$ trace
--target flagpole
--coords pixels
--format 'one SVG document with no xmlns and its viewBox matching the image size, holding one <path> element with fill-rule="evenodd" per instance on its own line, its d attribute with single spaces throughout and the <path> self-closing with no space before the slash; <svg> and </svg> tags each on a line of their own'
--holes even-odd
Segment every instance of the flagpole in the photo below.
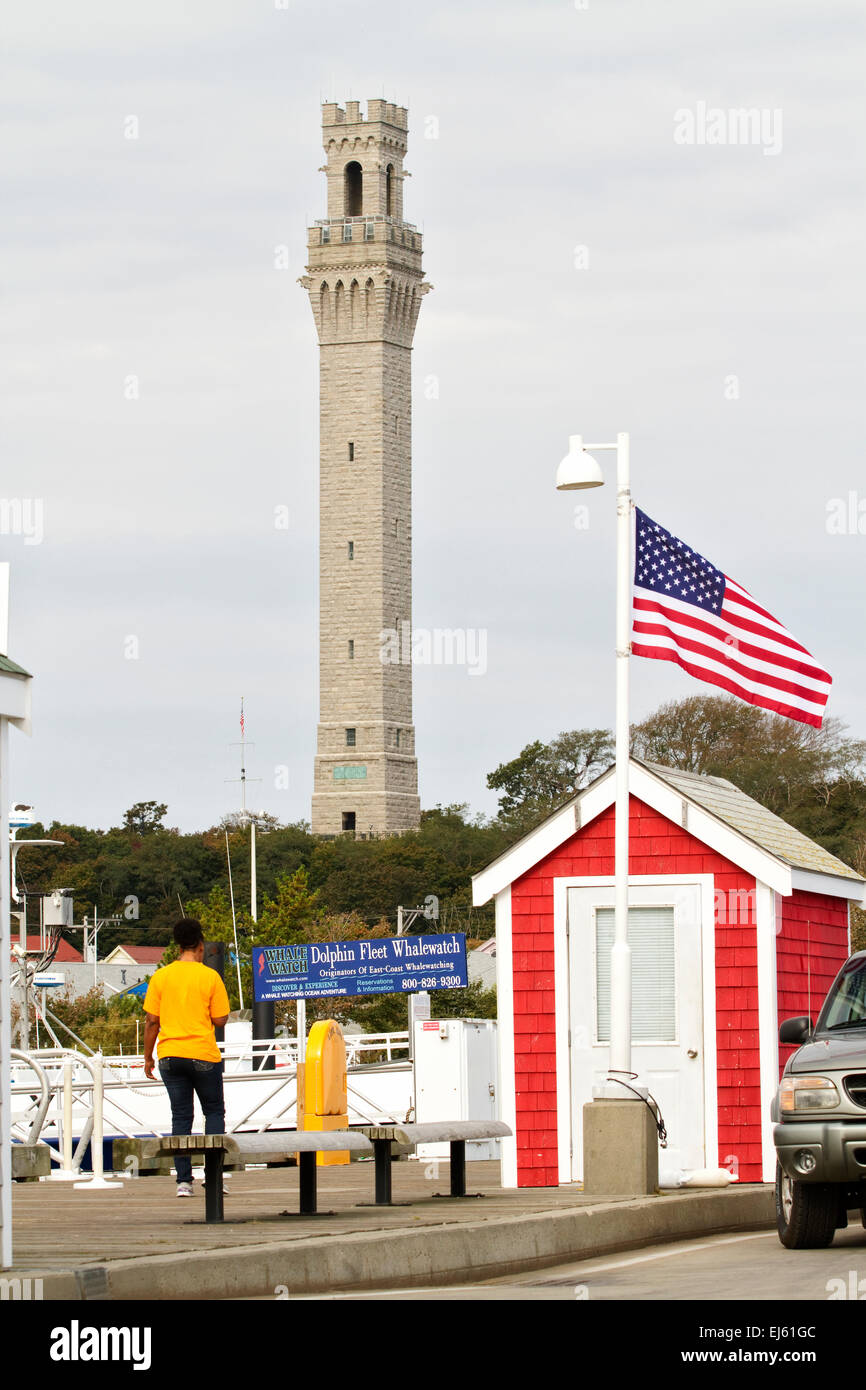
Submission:
<svg viewBox="0 0 866 1390">
<path fill-rule="evenodd" d="M 600 487 L 604 481 L 602 470 L 588 451 L 615 450 L 617 477 L 616 585 L 615 824 L 615 929 L 610 965 L 610 1047 L 607 1083 L 592 1089 L 595 1099 L 639 1099 L 647 1092 L 631 1084 L 634 1080 L 631 1063 L 631 954 L 628 931 L 629 822 L 629 661 L 631 650 L 632 501 L 630 487 L 629 434 L 620 431 L 615 442 L 584 443 L 581 435 L 571 436 L 569 452 L 557 471 L 557 489 L 566 491 Z"/>
<path fill-rule="evenodd" d="M 631 1081 L 631 952 L 628 937 L 629 806 L 629 701 L 631 526 L 631 501 L 628 433 L 618 433 L 616 449 L 617 465 L 617 571 L 616 594 L 615 853 L 615 934 L 611 958 L 610 1074 Z M 605 1094 L 629 1095 L 615 1080 L 612 1086 L 605 1088 Z"/>
</svg>

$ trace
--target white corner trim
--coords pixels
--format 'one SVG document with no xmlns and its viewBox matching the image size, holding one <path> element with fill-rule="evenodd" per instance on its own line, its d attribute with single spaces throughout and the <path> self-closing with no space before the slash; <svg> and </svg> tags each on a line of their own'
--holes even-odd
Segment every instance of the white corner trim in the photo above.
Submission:
<svg viewBox="0 0 866 1390">
<path fill-rule="evenodd" d="M 770 1106 L 778 1088 L 779 1074 L 778 1013 L 778 993 L 776 959 L 777 903 L 774 891 L 765 884 L 756 882 L 756 925 L 759 1026 L 759 1050 L 761 1113 L 762 1178 L 766 1184 L 775 1181 L 776 1160 Z"/>
<path fill-rule="evenodd" d="M 866 882 L 859 879 L 848 879 L 800 869 L 792 869 L 792 889 L 844 898 L 861 906 L 866 906 Z"/>
<path fill-rule="evenodd" d="M 702 1028 L 704 1100 L 704 1146 L 706 1166 L 711 1170 L 719 1166 L 718 1113 L 717 1006 L 715 958 L 716 943 L 715 938 L 715 879 L 713 873 L 694 876 L 700 887 L 701 903 L 702 1005 Z"/>
<path fill-rule="evenodd" d="M 553 883 L 553 919 L 555 1006 L 555 1055 L 556 1077 L 558 1177 L 560 1185 L 573 1182 L 572 1157 L 573 1133 L 570 1040 L 570 985 L 567 888 L 573 883 L 582 881 L 557 877 Z"/>
<path fill-rule="evenodd" d="M 503 1188 L 517 1188 L 515 1041 L 514 1040 L 513 953 L 511 897 L 510 884 L 496 895 L 495 915 L 497 950 L 496 959 L 498 1071 L 498 1104 L 499 1118 L 509 1125 L 513 1136 L 501 1139 L 500 1159 L 501 1165 L 501 1184 Z"/>
</svg>

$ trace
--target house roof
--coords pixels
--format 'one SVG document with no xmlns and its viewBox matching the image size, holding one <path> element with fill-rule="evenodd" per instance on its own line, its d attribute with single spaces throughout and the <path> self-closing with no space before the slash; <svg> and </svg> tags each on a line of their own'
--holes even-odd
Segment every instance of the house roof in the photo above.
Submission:
<svg viewBox="0 0 866 1390">
<path fill-rule="evenodd" d="M 61 938 L 54 958 L 54 962 L 80 962 L 84 960 L 80 951 L 65 938 Z M 27 935 L 27 951 L 35 953 L 40 951 L 40 937 L 36 935 Z M 17 933 L 12 938 L 12 945 L 17 944 Z"/>
<path fill-rule="evenodd" d="M 105 959 L 109 963 L 118 951 L 123 951 L 136 964 L 144 965 L 149 964 L 159 964 L 166 949 L 166 946 L 154 946 L 121 944 L 115 947 Z"/>
<path fill-rule="evenodd" d="M 631 757 L 629 781 L 631 793 L 784 896 L 800 888 L 863 902 L 866 880 L 847 865 L 726 780 L 688 773 Z M 554 812 L 473 878 L 473 903 L 481 906 L 613 804 L 615 793 L 615 766 L 611 766 L 580 793 Z"/>
<path fill-rule="evenodd" d="M 0 672 L 23 677 L 32 678 L 30 673 L 13 661 L 6 655 L 0 655 Z"/>
</svg>

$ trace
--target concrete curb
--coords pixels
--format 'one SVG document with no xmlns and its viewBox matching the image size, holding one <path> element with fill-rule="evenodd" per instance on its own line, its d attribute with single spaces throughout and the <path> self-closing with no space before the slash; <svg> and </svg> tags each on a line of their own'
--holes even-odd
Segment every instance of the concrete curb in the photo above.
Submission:
<svg viewBox="0 0 866 1390">
<path fill-rule="evenodd" d="M 470 1223 L 455 1222 L 409 1230 L 318 1237 L 314 1239 L 120 1260 L 64 1272 L 30 1273 L 31 1278 L 42 1277 L 44 1300 L 106 1300 L 223 1299 L 251 1297 L 299 1296 L 337 1290 L 430 1286 L 500 1276 L 642 1246 L 727 1232 L 773 1228 L 775 1221 L 773 1188 L 756 1184 L 733 1189 L 684 1191 L 657 1196 Z"/>
</svg>

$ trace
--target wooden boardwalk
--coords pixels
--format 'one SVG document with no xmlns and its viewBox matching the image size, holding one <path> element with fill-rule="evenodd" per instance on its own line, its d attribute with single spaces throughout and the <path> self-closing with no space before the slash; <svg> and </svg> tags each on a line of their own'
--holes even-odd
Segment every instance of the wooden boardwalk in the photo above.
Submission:
<svg viewBox="0 0 866 1390">
<path fill-rule="evenodd" d="M 450 1199 L 448 1161 L 438 1163 L 416 1161 L 395 1163 L 393 1167 L 393 1201 L 410 1205 L 371 1206 L 374 1194 L 372 1161 L 318 1169 L 318 1215 L 298 1217 L 298 1173 L 296 1168 L 254 1169 L 227 1175 L 224 1225 L 204 1225 L 203 1183 L 196 1181 L 193 1199 L 177 1199 L 173 1176 L 152 1176 L 123 1180 L 120 1189 L 90 1193 L 63 1182 L 16 1183 L 13 1198 L 14 1270 L 55 1271 L 125 1259 L 249 1245 L 383 1231 L 417 1230 L 419 1226 L 483 1221 L 568 1208 L 589 1200 L 573 1188 L 501 1190 L 497 1161 L 478 1161 L 467 1164 L 467 1191 L 484 1193 L 481 1198 Z"/>
</svg>

